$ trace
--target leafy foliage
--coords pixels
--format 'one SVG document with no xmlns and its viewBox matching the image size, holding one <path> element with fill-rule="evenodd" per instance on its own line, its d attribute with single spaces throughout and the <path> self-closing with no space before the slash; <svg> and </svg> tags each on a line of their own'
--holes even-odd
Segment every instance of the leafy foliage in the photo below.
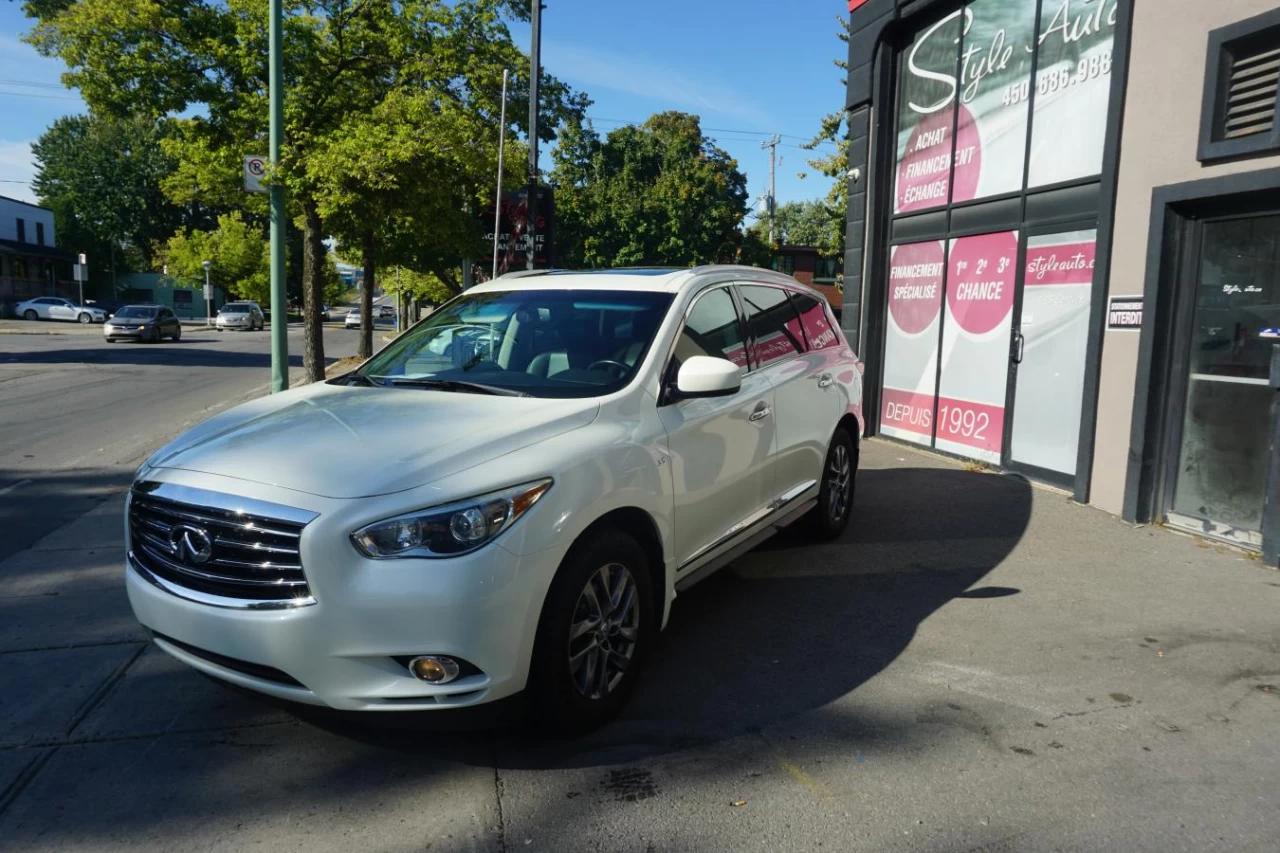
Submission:
<svg viewBox="0 0 1280 853">
<path fill-rule="evenodd" d="M 823 117 L 818 134 L 802 147 L 815 151 L 824 143 L 835 142 L 836 152 L 815 157 L 808 161 L 809 165 L 821 174 L 832 180 L 832 184 L 823 202 L 826 212 L 826 219 L 821 238 L 808 244 L 818 246 L 825 255 L 843 255 L 847 206 L 847 180 L 849 144 L 846 111 L 840 110 Z M 846 56 L 849 37 L 849 18 L 838 16 L 838 38 L 847 48 L 840 53 Z M 847 74 L 848 66 L 846 59 L 838 58 L 832 63 Z M 843 91 L 847 81 L 841 76 L 840 84 Z"/>
<path fill-rule="evenodd" d="M 775 210 L 775 239 L 778 244 L 816 247 L 825 255 L 837 254 L 839 250 L 832 227 L 832 212 L 825 201 L 804 201 L 781 204 Z M 761 217 L 749 227 L 748 231 L 767 244 L 768 219 Z M 839 219 L 843 223 L 843 211 Z"/>
<path fill-rule="evenodd" d="M 698 116 L 677 112 L 665 112 L 653 116 L 642 125 L 617 128 L 602 139 L 589 124 L 569 123 L 553 153 L 558 265 L 570 268 L 645 265 L 653 264 L 683 266 L 734 259 L 741 240 L 739 228 L 747 212 L 746 179 L 733 158 L 702 134 Z"/>
<path fill-rule="evenodd" d="M 32 146 L 38 170 L 32 187 L 42 203 L 54 210 L 59 243 L 73 250 L 87 252 L 95 269 L 102 271 L 112 256 L 140 269 L 152 266 L 152 246 L 189 221 L 196 212 L 182 209 L 169 202 L 160 186 L 173 167 L 173 161 L 163 151 L 163 127 L 148 119 L 89 116 L 60 117 Z"/>
<path fill-rule="evenodd" d="M 211 261 L 210 279 L 213 284 L 223 287 L 234 298 L 256 300 L 265 307 L 270 304 L 270 291 L 268 245 L 261 231 L 247 224 L 237 211 L 218 217 L 216 229 L 205 231 L 182 231 L 172 236 L 162 249 L 161 256 L 169 275 L 186 282 L 204 282 L 203 260 Z"/>
</svg>

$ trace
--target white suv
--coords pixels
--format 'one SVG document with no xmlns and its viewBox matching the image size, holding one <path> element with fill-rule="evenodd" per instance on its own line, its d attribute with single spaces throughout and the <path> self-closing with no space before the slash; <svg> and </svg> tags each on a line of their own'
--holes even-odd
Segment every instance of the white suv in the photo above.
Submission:
<svg viewBox="0 0 1280 853">
<path fill-rule="evenodd" d="M 127 589 L 135 614 L 166 652 L 211 675 L 279 698 L 351 710 L 418 710 L 480 704 L 525 691 L 542 718 L 569 727 L 593 724 L 620 708 L 678 593 L 803 515 L 816 536 L 835 537 L 849 521 L 862 423 L 860 366 L 822 297 L 788 277 L 757 268 L 712 266 L 693 269 L 513 274 L 476 287 L 438 309 L 353 373 L 241 405 L 196 427 L 153 455 L 138 472 L 127 507 Z"/>
</svg>

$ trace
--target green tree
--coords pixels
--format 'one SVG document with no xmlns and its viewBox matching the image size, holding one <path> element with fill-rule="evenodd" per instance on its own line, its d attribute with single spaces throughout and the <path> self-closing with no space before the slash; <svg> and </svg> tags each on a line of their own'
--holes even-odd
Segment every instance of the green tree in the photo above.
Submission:
<svg viewBox="0 0 1280 853">
<path fill-rule="evenodd" d="M 191 219 L 165 197 L 160 185 L 176 165 L 162 150 L 163 127 L 147 117 L 120 119 L 92 114 L 58 118 L 32 146 L 37 168 L 33 188 L 40 201 L 53 210 L 60 244 L 89 254 L 93 274 L 91 280 L 102 280 L 119 269 L 152 269 L 152 247 Z"/>
<path fill-rule="evenodd" d="M 409 102 L 416 111 L 475 111 L 487 117 L 482 134 L 455 142 L 472 146 L 497 134 L 496 120 L 502 66 L 527 67 L 505 24 L 526 5 L 509 0 L 286 0 L 284 25 L 285 123 L 281 165 L 268 179 L 284 186 L 292 214 L 303 231 L 304 368 L 309 379 L 322 379 L 324 358 L 318 306 L 323 297 L 327 266 L 326 231 L 321 204 L 335 178 L 345 176 L 312 160 L 387 102 Z M 95 110 L 120 115 L 178 116 L 175 133 L 165 148 L 179 160 L 179 168 L 164 184 L 174 202 L 232 203 L 257 216 L 264 210 L 265 198 L 244 196 L 239 189 L 242 155 L 265 149 L 268 89 L 267 4 L 261 0 L 81 0 L 60 10 L 60 3 L 32 3 L 26 8 L 39 22 L 27 39 L 45 54 L 59 56 L 70 70 L 63 77 Z M 584 106 L 561 82 L 545 77 L 543 110 L 549 117 Z M 451 174 L 421 189 L 453 199 L 459 192 Z M 512 98 L 510 113 L 516 122 L 528 109 L 519 96 Z M 430 251 L 458 254 L 456 244 Z M 541 135 L 551 138 L 555 120 L 548 122 Z M 385 223 L 382 216 L 372 216 L 376 228 Z M 462 195 L 474 194 L 474 188 L 463 185 Z"/>
<path fill-rule="evenodd" d="M 550 176 L 555 190 L 557 263 L 568 268 L 655 264 L 680 266 L 731 260 L 736 256 L 742 236 L 739 230 L 747 211 L 746 179 L 733 158 L 702 134 L 698 116 L 677 112 L 656 113 L 641 126 L 626 126 L 612 131 L 602 140 L 589 124 L 569 123 L 553 153 L 554 169 Z"/>
<path fill-rule="evenodd" d="M 270 290 L 268 244 L 261 230 L 246 223 L 238 211 L 218 217 L 216 229 L 206 231 L 184 230 L 172 236 L 160 250 L 159 255 L 170 276 L 189 282 L 204 282 L 203 261 L 211 261 L 210 282 L 224 288 L 233 298 L 254 300 L 266 307 L 270 306 Z"/>
<path fill-rule="evenodd" d="M 775 210 L 775 243 L 816 247 L 825 255 L 838 253 L 831 227 L 832 216 L 826 202 L 817 200 L 798 202 L 789 202 L 778 206 Z M 747 229 L 766 243 L 769 228 L 767 216 L 761 216 Z"/>
<path fill-rule="evenodd" d="M 808 160 L 809 166 L 833 181 L 823 200 L 826 216 L 821 238 L 811 244 L 819 247 L 824 255 L 843 255 L 847 209 L 848 154 L 849 148 L 846 110 L 839 110 L 824 117 L 815 138 L 801 146 L 810 150 L 827 152 Z M 840 27 L 837 34 L 840 41 L 845 46 L 840 55 L 846 56 L 849 37 L 849 18 L 836 16 Z M 847 74 L 848 62 L 838 57 L 833 64 Z M 848 82 L 843 75 L 839 80 L 842 93 Z"/>
</svg>

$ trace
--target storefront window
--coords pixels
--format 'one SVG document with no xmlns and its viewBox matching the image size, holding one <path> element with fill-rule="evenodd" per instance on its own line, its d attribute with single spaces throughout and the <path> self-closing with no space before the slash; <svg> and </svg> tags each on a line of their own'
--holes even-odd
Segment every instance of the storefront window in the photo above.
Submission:
<svg viewBox="0 0 1280 853">
<path fill-rule="evenodd" d="M 1041 16 L 1029 180 L 1029 186 L 1036 187 L 1098 175 L 1101 169 L 1109 99 L 1113 46 L 1118 0 L 1043 0 Z"/>
<path fill-rule="evenodd" d="M 882 396 L 881 431 L 885 435 L 928 446 L 932 445 L 941 307 L 945 266 L 945 249 L 940 240 L 893 247 L 890 264 L 885 356 Z"/>
<path fill-rule="evenodd" d="M 956 71 L 958 63 L 961 12 L 957 11 L 920 33 L 901 57 L 899 68 L 895 213 L 918 211 L 946 205 L 950 199 L 951 166 L 955 120 Z M 961 199 L 972 196 L 972 188 L 966 182 L 966 190 L 960 192 Z"/>
<path fill-rule="evenodd" d="M 937 419 L 936 448 L 997 464 L 1001 463 L 1012 313 L 1017 275 L 1018 233 L 1011 231 L 953 239 L 949 249 Z"/>
</svg>

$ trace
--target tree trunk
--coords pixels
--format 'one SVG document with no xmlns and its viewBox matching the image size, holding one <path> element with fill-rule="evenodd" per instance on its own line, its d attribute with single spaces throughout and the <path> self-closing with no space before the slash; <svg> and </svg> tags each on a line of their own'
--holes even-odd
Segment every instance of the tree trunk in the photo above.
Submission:
<svg viewBox="0 0 1280 853">
<path fill-rule="evenodd" d="M 303 204 L 305 216 L 303 266 L 303 313 L 304 329 L 303 358 L 305 381 L 312 382 L 323 380 L 325 376 L 325 362 L 323 342 L 323 330 L 320 314 L 323 299 L 325 260 L 325 247 L 323 241 L 323 225 L 315 202 L 307 199 Z"/>
<path fill-rule="evenodd" d="M 362 359 L 372 358 L 373 353 L 373 331 L 376 319 L 373 313 L 373 293 L 376 286 L 376 267 L 374 255 L 374 232 L 369 228 L 362 236 L 363 272 L 364 280 L 360 301 L 361 323 L 358 356 Z"/>
</svg>

